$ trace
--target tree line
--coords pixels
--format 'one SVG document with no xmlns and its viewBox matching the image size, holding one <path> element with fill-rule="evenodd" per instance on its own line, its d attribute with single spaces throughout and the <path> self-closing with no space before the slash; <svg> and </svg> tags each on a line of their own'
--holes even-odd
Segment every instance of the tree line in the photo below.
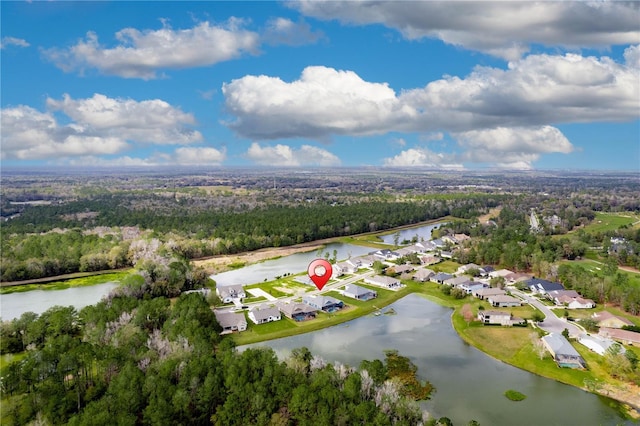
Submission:
<svg viewBox="0 0 640 426">
<path fill-rule="evenodd" d="M 25 352 L 23 358 L 4 367 L 1 373 L 0 389 L 3 399 L 2 424 L 15 425 L 32 422 L 77 425 L 119 424 L 142 425 L 190 424 L 239 425 L 251 424 L 262 425 L 448 425 L 452 422 L 446 417 L 434 420 L 415 401 L 429 398 L 434 389 L 431 383 L 417 379 L 417 368 L 409 359 L 392 350 L 386 352 L 384 360 L 363 361 L 357 369 L 337 362 L 330 363 L 303 348 L 296 349 L 283 361 L 270 349 L 260 348 L 237 351 L 231 338 L 220 336 L 221 329 L 205 297 L 198 293 L 182 294 L 172 303 L 165 295 L 157 296 L 148 288 L 143 291 L 123 289 L 97 304 L 78 311 L 72 307 L 53 307 L 39 316 L 29 312 L 0 326 L 2 352 Z"/>
</svg>

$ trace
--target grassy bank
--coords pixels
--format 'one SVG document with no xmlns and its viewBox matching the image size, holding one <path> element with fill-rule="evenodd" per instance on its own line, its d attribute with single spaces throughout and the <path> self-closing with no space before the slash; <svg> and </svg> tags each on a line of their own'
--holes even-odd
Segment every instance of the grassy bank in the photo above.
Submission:
<svg viewBox="0 0 640 426">
<path fill-rule="evenodd" d="M 68 279 L 64 280 L 45 283 L 24 284 L 0 288 L 0 294 L 8 294 L 18 292 L 22 292 L 34 290 L 60 290 L 75 287 L 80 287 L 89 286 L 111 282 L 119 282 L 133 271 L 129 270 L 121 271 Z"/>
</svg>

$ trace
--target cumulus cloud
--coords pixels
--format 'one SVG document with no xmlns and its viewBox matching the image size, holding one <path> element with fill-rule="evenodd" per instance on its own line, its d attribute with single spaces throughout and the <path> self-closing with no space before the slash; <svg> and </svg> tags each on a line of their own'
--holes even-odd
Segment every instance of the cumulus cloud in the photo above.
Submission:
<svg viewBox="0 0 640 426">
<path fill-rule="evenodd" d="M 263 36 L 265 42 L 272 45 L 286 45 L 297 46 L 315 43 L 325 36 L 321 31 L 313 31 L 308 23 L 302 21 L 294 22 L 286 18 L 279 17 L 268 20 Z"/>
<path fill-rule="evenodd" d="M 353 71 L 343 71 L 321 66 L 312 66 L 304 69 L 299 80 L 289 83 L 277 78 L 263 75 L 257 76 L 247 76 L 222 85 L 226 110 L 237 118 L 227 124 L 241 135 L 254 139 L 272 139 L 292 137 L 300 137 L 322 139 L 335 134 L 352 135 L 364 135 L 384 133 L 388 131 L 413 112 L 410 108 L 406 108 L 401 104 L 394 91 L 385 83 L 372 83 L 364 81 Z"/>
<path fill-rule="evenodd" d="M 138 143 L 165 144 L 185 144 L 202 141 L 202 134 L 186 127 L 194 122 L 193 116 L 185 113 L 161 100 L 152 100 L 139 102 L 129 99 L 113 99 L 96 93 L 92 98 L 74 100 L 66 94 L 62 100 L 47 99 L 48 111 L 42 112 L 28 106 L 20 106 L 1 109 L 2 136 L 1 153 L 3 159 L 48 159 L 72 156 L 83 156 L 113 154 L 119 153 Z M 53 113 L 59 111 L 64 113 L 67 124 L 61 124 Z"/>
<path fill-rule="evenodd" d="M 153 79 L 158 77 L 157 71 L 161 69 L 176 69 L 207 66 L 237 58 L 246 53 L 257 53 L 261 38 L 257 33 L 245 29 L 243 19 L 231 18 L 226 23 L 219 25 L 203 22 L 188 29 L 175 30 L 165 24 L 162 29 L 141 31 L 134 28 L 125 28 L 114 34 L 119 43 L 114 47 L 106 47 L 100 44 L 97 35 L 93 32 L 88 32 L 85 39 L 66 49 L 55 48 L 44 51 L 45 56 L 61 69 L 67 72 L 94 68 L 105 74 L 129 78 Z"/>
<path fill-rule="evenodd" d="M 565 2 L 501 2 L 416 1 L 412 2 L 376 1 L 330 1 L 304 0 L 286 3 L 307 16 L 327 20 L 338 20 L 344 23 L 360 25 L 381 24 L 398 31 L 407 39 L 433 38 L 441 40 L 445 43 L 483 52 L 509 60 L 515 60 L 528 51 L 531 44 L 572 48 L 587 47 L 600 47 L 636 43 L 640 38 L 640 8 L 633 2 L 602 1 L 586 2 L 573 1 Z"/>
<path fill-rule="evenodd" d="M 279 144 L 275 146 L 263 146 L 254 142 L 247 151 L 246 157 L 258 164 L 262 165 L 277 166 L 336 166 L 341 164 L 340 159 L 336 156 L 328 151 L 320 148 L 308 145 L 303 145 L 298 149 L 294 149 L 287 145 Z"/>
<path fill-rule="evenodd" d="M 384 159 L 384 166 L 391 167 L 414 167 L 427 168 L 450 169 L 464 169 L 463 165 L 460 163 L 456 163 L 455 155 L 434 152 L 426 148 L 410 148 L 393 157 Z"/>
<path fill-rule="evenodd" d="M 202 140 L 202 135 L 187 126 L 195 124 L 195 120 L 192 114 L 188 114 L 160 99 L 147 100 L 139 102 L 131 99 L 114 99 L 101 94 L 94 94 L 93 98 L 79 99 L 74 99 L 65 94 L 62 100 L 47 99 L 47 106 L 52 110 L 61 110 L 79 125 L 101 133 L 105 132 L 119 136 L 126 139 L 157 144 L 183 144 L 195 142 Z"/>
<path fill-rule="evenodd" d="M 19 38 L 7 36 L 2 38 L 0 42 L 0 49 L 4 49 L 10 46 L 15 46 L 25 48 L 25 47 L 29 47 L 30 45 L 26 40 Z"/>
<path fill-rule="evenodd" d="M 638 118 L 640 82 L 637 69 L 631 66 L 637 50 L 627 50 L 627 64 L 619 64 L 607 57 L 584 57 L 576 54 L 554 55 L 531 55 L 521 60 L 509 63 L 508 69 L 477 67 L 467 78 L 449 77 L 431 82 L 424 87 L 405 90 L 398 94 L 385 83 L 364 82 L 355 72 L 316 66 L 306 68 L 298 80 L 288 83 L 278 78 L 265 76 L 246 76 L 223 85 L 226 110 L 236 118 L 226 123 L 239 134 L 252 139 L 272 139 L 294 137 L 323 139 L 336 135 L 370 135 L 391 132 L 456 132 L 499 127 L 523 127 L 562 123 L 633 120 Z"/>
<path fill-rule="evenodd" d="M 220 165 L 226 158 L 226 149 L 220 150 L 210 147 L 183 147 L 175 149 L 174 163 L 181 165 Z"/>
</svg>

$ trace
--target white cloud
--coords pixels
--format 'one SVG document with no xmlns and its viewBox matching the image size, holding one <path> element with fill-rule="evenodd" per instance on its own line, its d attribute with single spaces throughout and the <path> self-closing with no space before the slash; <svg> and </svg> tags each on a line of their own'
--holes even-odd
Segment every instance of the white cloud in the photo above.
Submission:
<svg viewBox="0 0 640 426">
<path fill-rule="evenodd" d="M 405 109 L 400 103 L 394 91 L 386 84 L 366 82 L 352 71 L 342 71 L 320 66 L 312 66 L 304 69 L 299 80 L 289 83 L 277 78 L 265 76 L 247 76 L 222 85 L 226 110 L 237 119 L 227 124 L 243 136 L 256 139 L 273 139 L 298 136 L 321 139 L 336 134 L 361 135 L 384 133 L 395 126 L 412 112 Z"/>
<path fill-rule="evenodd" d="M 46 100 L 50 111 L 41 112 L 27 106 L 7 108 L 1 110 L 2 135 L 1 140 L 1 154 L 3 159 L 52 159 L 73 156 L 82 156 L 116 154 L 130 148 L 136 143 L 169 144 L 184 144 L 201 141 L 203 135 L 184 126 L 194 123 L 194 117 L 160 100 L 154 100 L 138 102 L 130 99 L 113 99 L 96 93 L 92 98 L 75 100 L 66 95 L 59 101 L 51 99 Z M 62 111 L 68 124 L 61 124 L 54 115 L 54 111 Z"/>
<path fill-rule="evenodd" d="M 274 45 L 284 45 L 299 46 L 314 43 L 325 36 L 321 31 L 312 31 L 310 25 L 302 20 L 296 23 L 286 18 L 279 17 L 268 20 L 263 36 L 265 42 Z"/>
<path fill-rule="evenodd" d="M 625 63 L 630 67 L 640 70 L 640 45 L 634 45 L 636 46 L 631 46 L 627 48 L 624 52 Z"/>
<path fill-rule="evenodd" d="M 7 36 L 3 37 L 0 43 L 0 49 L 4 49 L 10 46 L 15 46 L 24 48 L 30 46 L 30 44 L 25 40 L 24 39 Z"/>
<path fill-rule="evenodd" d="M 236 118 L 226 124 L 240 134 L 251 139 L 272 139 L 293 137 L 323 139 L 336 135 L 368 135 L 392 132 L 456 132 L 501 127 L 526 127 L 562 123 L 633 120 L 638 118 L 640 83 L 637 68 L 617 63 L 607 57 L 599 58 L 567 54 L 563 56 L 533 55 L 509 64 L 508 69 L 480 67 L 465 78 L 449 77 L 431 82 L 424 87 L 402 91 L 399 95 L 385 83 L 366 82 L 353 72 L 315 66 L 306 68 L 299 79 L 290 83 L 269 76 L 246 76 L 223 85 L 226 110 Z M 636 50 L 628 50 L 627 58 L 633 59 Z"/>
<path fill-rule="evenodd" d="M 440 153 L 436 153 L 426 148 L 412 148 L 407 150 L 406 150 L 393 157 L 384 159 L 384 166 L 391 167 L 414 167 L 429 168 L 452 169 L 461 169 L 465 167 L 460 163 L 456 163 L 455 155 Z"/>
<path fill-rule="evenodd" d="M 202 135 L 186 126 L 195 124 L 195 120 L 192 114 L 188 114 L 160 99 L 137 101 L 131 99 L 111 98 L 101 94 L 94 94 L 93 98 L 79 99 L 74 99 L 65 94 L 62 100 L 47 99 L 47 106 L 52 110 L 58 110 L 62 111 L 80 126 L 101 133 L 113 134 L 126 139 L 142 142 L 161 144 L 183 144 L 201 141 Z"/>
<path fill-rule="evenodd" d="M 172 161 L 180 165 L 218 165 L 226 159 L 226 150 L 220 150 L 210 147 L 183 147 L 175 149 L 175 155 Z"/>
<path fill-rule="evenodd" d="M 246 157 L 258 164 L 262 165 L 277 166 L 335 166 L 340 165 L 340 159 L 336 156 L 328 151 L 320 148 L 308 145 L 303 145 L 298 149 L 294 149 L 287 145 L 278 144 L 275 146 L 267 146 L 263 147 L 256 143 L 252 143 L 246 154 Z"/>
<path fill-rule="evenodd" d="M 483 52 L 510 60 L 515 60 L 528 51 L 531 44 L 541 44 L 547 46 L 561 46 L 570 48 L 589 47 L 606 47 L 634 43 L 640 39 L 640 8 L 632 2 L 595 1 L 541 2 L 499 1 L 487 2 L 427 1 L 400 2 L 394 1 L 330 1 L 305 0 L 286 3 L 307 16 L 328 20 L 336 19 L 344 23 L 361 25 L 381 24 L 399 31 L 408 39 L 435 38 L 449 44 Z"/>
<path fill-rule="evenodd" d="M 213 25 L 208 22 L 203 22 L 189 29 L 175 30 L 165 24 L 162 29 L 141 31 L 134 28 L 125 28 L 114 34 L 120 44 L 110 48 L 99 44 L 97 35 L 93 32 L 88 32 L 85 39 L 66 49 L 53 48 L 44 51 L 45 55 L 60 68 L 67 72 L 95 68 L 105 74 L 128 78 L 157 79 L 157 71 L 163 69 L 176 69 L 207 66 L 237 58 L 246 53 L 257 53 L 259 45 L 259 35 L 243 28 L 244 23 L 242 19 L 232 18 L 222 25 Z"/>
<path fill-rule="evenodd" d="M 533 162 L 539 159 L 541 154 L 548 153 L 569 153 L 573 151 L 573 146 L 569 141 L 557 128 L 549 126 L 543 126 L 534 128 L 506 128 L 502 127 L 491 129 L 469 131 L 452 135 L 465 151 L 459 158 L 464 162 L 481 163 L 492 163 L 502 168 L 521 169 L 531 169 Z"/>
</svg>

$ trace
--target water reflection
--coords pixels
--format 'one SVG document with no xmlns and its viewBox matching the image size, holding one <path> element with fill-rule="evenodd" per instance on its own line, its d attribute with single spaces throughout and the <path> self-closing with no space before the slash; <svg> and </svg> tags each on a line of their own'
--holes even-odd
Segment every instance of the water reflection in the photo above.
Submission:
<svg viewBox="0 0 640 426">
<path fill-rule="evenodd" d="M 36 290 L 0 295 L 0 315 L 3 320 L 11 320 L 19 317 L 26 312 L 32 312 L 40 314 L 52 307 L 57 305 L 66 306 L 73 306 L 78 310 L 86 306 L 97 303 L 113 289 L 119 285 L 118 283 L 110 282 L 101 284 L 82 287 L 76 287 L 60 290 Z"/>
<path fill-rule="evenodd" d="M 400 243 L 405 240 L 410 240 L 415 237 L 417 237 L 418 241 L 427 241 L 433 239 L 431 234 L 433 229 L 436 229 L 443 224 L 441 223 L 432 224 L 420 227 L 402 230 L 392 234 L 386 235 L 380 237 L 384 243 L 391 244 L 395 243 L 396 234 L 398 234 L 398 240 Z"/>
<path fill-rule="evenodd" d="M 417 365 L 419 375 L 433 383 L 437 390 L 432 399 L 422 405 L 435 416 L 447 415 L 457 425 L 465 425 L 471 418 L 483 425 L 532 426 L 545 425 L 600 425 L 631 424 L 596 396 L 566 385 L 528 373 L 493 359 L 463 342 L 452 328 L 450 321 L 450 310 L 416 295 L 410 295 L 391 305 L 398 314 L 364 317 L 333 327 L 306 334 L 257 344 L 252 346 L 270 346 L 281 357 L 287 357 L 292 349 L 305 346 L 330 362 L 340 361 L 356 367 L 364 359 L 383 358 L 385 349 L 397 349 Z M 510 402 L 503 394 L 507 389 L 515 389 L 528 396 L 521 402 Z"/>
</svg>

